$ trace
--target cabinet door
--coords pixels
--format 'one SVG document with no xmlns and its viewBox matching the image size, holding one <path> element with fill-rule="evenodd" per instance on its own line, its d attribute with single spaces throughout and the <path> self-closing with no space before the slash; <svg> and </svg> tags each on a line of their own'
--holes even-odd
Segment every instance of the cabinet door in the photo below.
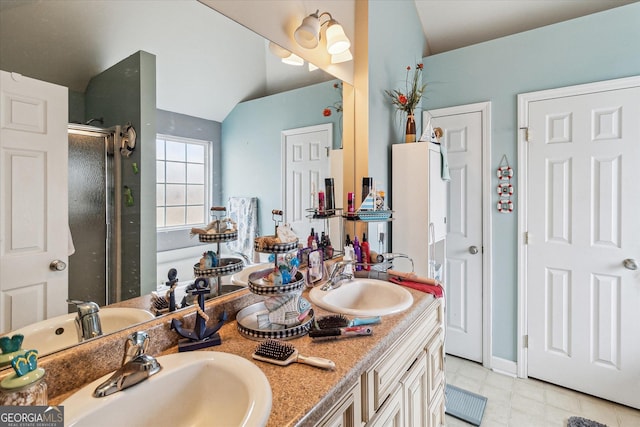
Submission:
<svg viewBox="0 0 640 427">
<path fill-rule="evenodd" d="M 444 334 L 442 328 L 439 328 L 437 333 L 432 337 L 427 346 L 427 369 L 428 379 L 427 398 L 430 402 L 435 399 L 435 395 L 439 388 L 443 387 L 445 374 L 444 367 L 444 360 L 445 356 L 444 351 Z"/>
<path fill-rule="evenodd" d="M 422 427 L 426 426 L 427 420 L 427 374 L 426 353 L 422 353 L 411 368 L 406 374 L 401 381 L 403 390 L 404 411 L 405 425 L 408 427 Z"/>
<path fill-rule="evenodd" d="M 328 427 L 353 427 L 358 426 L 362 423 L 358 422 L 361 411 L 361 403 L 360 382 L 358 381 L 335 406 L 329 410 L 327 415 L 317 424 L 317 426 Z"/>
<path fill-rule="evenodd" d="M 403 414 L 404 415 L 402 387 L 398 386 L 395 390 L 385 402 L 368 425 L 374 427 L 403 427 L 405 426 Z"/>
<path fill-rule="evenodd" d="M 444 387 L 440 387 L 437 391 L 434 397 L 433 401 L 429 402 L 428 411 L 427 427 L 441 427 L 445 426 L 445 416 Z"/>
<path fill-rule="evenodd" d="M 427 252 L 428 244 L 428 182 L 429 178 L 428 169 L 428 143 L 416 143 L 412 144 L 392 144 L 392 181 L 391 206 L 393 210 L 392 233 L 392 251 L 406 254 L 413 259 L 415 271 L 418 276 L 426 277 L 428 273 L 428 256 Z"/>
<path fill-rule="evenodd" d="M 434 224 L 435 232 L 435 242 L 446 238 L 447 229 L 446 224 L 447 201 L 446 194 L 446 183 L 441 178 L 441 152 L 429 149 L 429 166 L 428 170 L 429 176 L 429 221 Z"/>
</svg>

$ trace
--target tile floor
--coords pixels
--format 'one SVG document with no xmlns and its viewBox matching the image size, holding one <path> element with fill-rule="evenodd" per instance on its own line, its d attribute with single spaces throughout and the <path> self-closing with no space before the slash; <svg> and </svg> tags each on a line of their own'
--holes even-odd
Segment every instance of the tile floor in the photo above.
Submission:
<svg viewBox="0 0 640 427">
<path fill-rule="evenodd" d="M 610 427 L 625 427 L 640 426 L 640 411 L 537 380 L 514 378 L 488 370 L 479 364 L 447 355 L 446 364 L 446 378 L 448 383 L 464 389 L 484 396 L 488 399 L 481 426 L 486 427 L 498 426 L 521 427 L 558 427 L 565 426 L 569 417 L 578 416 L 597 421 Z M 469 427 L 468 423 L 447 415 L 446 420 L 447 427 Z"/>
</svg>

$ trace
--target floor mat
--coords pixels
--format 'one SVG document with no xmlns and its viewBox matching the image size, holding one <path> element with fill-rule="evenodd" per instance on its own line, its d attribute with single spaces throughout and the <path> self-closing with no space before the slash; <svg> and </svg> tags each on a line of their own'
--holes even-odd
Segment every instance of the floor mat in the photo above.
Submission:
<svg viewBox="0 0 640 427">
<path fill-rule="evenodd" d="M 567 427 L 605 427 L 607 426 L 598 422 L 583 418 L 574 416 L 569 418 L 567 423 Z"/>
<path fill-rule="evenodd" d="M 487 401 L 486 397 L 464 390 L 454 386 L 447 384 L 445 388 L 445 413 L 474 425 L 479 426 L 481 423 Z"/>
</svg>

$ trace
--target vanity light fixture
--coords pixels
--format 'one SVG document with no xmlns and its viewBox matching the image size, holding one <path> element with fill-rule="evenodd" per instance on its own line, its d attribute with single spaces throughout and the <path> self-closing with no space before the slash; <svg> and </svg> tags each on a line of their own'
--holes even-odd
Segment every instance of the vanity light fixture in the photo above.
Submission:
<svg viewBox="0 0 640 427">
<path fill-rule="evenodd" d="M 300 57 L 292 53 L 290 53 L 290 55 L 286 57 L 281 59 L 282 62 L 289 65 L 300 66 L 304 65 L 304 60 Z"/>
<path fill-rule="evenodd" d="M 278 57 L 280 57 L 282 62 L 289 65 L 300 66 L 304 65 L 304 60 L 300 57 L 294 54 L 288 50 L 282 47 L 275 43 L 270 41 L 268 46 L 271 53 Z"/>
<path fill-rule="evenodd" d="M 336 64 L 349 61 L 353 59 L 350 49 L 348 49 L 343 52 L 338 54 L 331 55 L 331 62 L 332 64 Z"/>
<path fill-rule="evenodd" d="M 346 35 L 342 26 L 327 12 L 320 13 L 318 9 L 316 12 L 304 18 L 301 24 L 294 32 L 294 37 L 297 43 L 302 47 L 308 49 L 313 49 L 318 46 L 321 35 L 321 27 L 326 24 L 327 26 L 325 33 L 327 44 L 327 52 L 331 55 L 341 54 L 349 49 L 351 45 L 350 41 Z M 329 17 L 323 22 L 319 21 L 325 15 Z"/>
</svg>

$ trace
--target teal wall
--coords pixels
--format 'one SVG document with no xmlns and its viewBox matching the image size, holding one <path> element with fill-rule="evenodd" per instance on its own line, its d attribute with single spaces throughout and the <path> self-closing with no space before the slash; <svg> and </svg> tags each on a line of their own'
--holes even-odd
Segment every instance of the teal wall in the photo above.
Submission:
<svg viewBox="0 0 640 427">
<path fill-rule="evenodd" d="M 420 62 L 426 46 L 422 27 L 413 1 L 377 0 L 369 2 L 369 116 L 369 176 L 374 177 L 377 185 L 386 191 L 392 202 L 391 185 L 391 144 L 404 142 L 406 115 L 397 113 L 384 91 L 388 90 L 404 88 L 407 74 L 406 66 L 412 66 L 412 72 L 416 64 Z M 356 177 L 356 186 L 361 182 L 361 177 Z M 415 117 L 420 117 L 422 113 L 418 110 Z M 420 130 L 418 125 L 418 135 Z"/>
<path fill-rule="evenodd" d="M 123 204 L 122 215 L 122 234 L 123 240 L 122 263 L 122 299 L 127 299 L 148 293 L 156 288 L 156 195 L 154 191 L 141 192 L 141 188 L 155 188 L 156 88 L 156 76 L 155 55 L 139 51 L 91 79 L 85 94 L 85 117 L 104 117 L 104 128 L 131 122 L 137 133 L 136 149 L 129 158 L 122 157 L 122 184 L 132 189 L 135 205 L 130 207 Z M 133 173 L 132 162 L 137 162 L 139 173 Z"/>
<path fill-rule="evenodd" d="M 423 109 L 430 109 L 488 101 L 492 102 L 491 144 L 491 170 L 497 168 L 503 155 L 507 156 L 512 167 L 517 166 L 517 94 L 521 93 L 624 77 L 640 74 L 640 2 L 603 12 L 484 43 L 425 58 L 425 79 L 428 84 L 426 97 L 423 101 Z M 493 355 L 515 362 L 517 351 L 517 206 L 515 213 L 507 215 L 492 210 L 493 234 L 487 242 L 491 246 L 493 253 L 493 314 Z M 518 172 L 516 168 L 514 180 L 517 185 Z M 492 176 L 493 183 L 497 185 L 497 178 Z M 497 195 L 490 196 L 497 202 Z"/>
<path fill-rule="evenodd" d="M 260 214 L 258 219 L 261 234 L 273 234 L 272 209 L 283 209 L 281 194 L 281 173 L 282 151 L 281 132 L 285 130 L 328 123 L 333 123 L 333 140 L 334 148 L 339 148 L 341 141 L 341 123 L 342 115 L 333 111 L 331 116 L 325 118 L 322 113 L 325 107 L 330 106 L 340 99 L 340 93 L 332 86 L 339 81 L 330 81 L 282 93 L 240 103 L 232 111 L 222 123 L 222 200 L 225 205 L 229 197 L 257 196 Z"/>
</svg>

